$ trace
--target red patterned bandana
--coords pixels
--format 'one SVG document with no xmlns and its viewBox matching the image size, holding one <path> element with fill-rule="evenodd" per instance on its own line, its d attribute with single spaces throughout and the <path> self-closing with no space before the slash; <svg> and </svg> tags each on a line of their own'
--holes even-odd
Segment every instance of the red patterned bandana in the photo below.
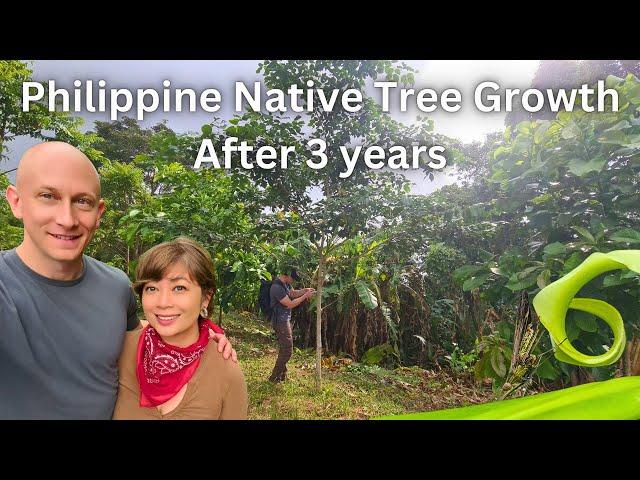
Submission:
<svg viewBox="0 0 640 480">
<path fill-rule="evenodd" d="M 217 333 L 223 333 L 221 329 L 210 321 L 201 317 L 198 322 L 199 330 L 199 337 L 196 343 L 184 348 L 173 346 L 165 343 L 154 328 L 148 325 L 140 335 L 137 351 L 137 376 L 141 391 L 140 400 L 140 407 L 153 407 L 163 404 L 177 394 L 181 389 L 192 377 L 197 369 L 200 362 L 200 358 L 210 340 L 209 327 Z"/>
</svg>

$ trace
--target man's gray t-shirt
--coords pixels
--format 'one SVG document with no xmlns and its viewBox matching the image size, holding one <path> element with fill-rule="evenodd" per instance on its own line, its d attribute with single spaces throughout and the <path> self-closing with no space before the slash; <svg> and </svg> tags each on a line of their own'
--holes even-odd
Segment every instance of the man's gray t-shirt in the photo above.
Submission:
<svg viewBox="0 0 640 480">
<path fill-rule="evenodd" d="M 289 321 L 291 317 L 291 310 L 280 303 L 280 301 L 287 296 L 292 287 L 278 280 L 275 280 L 270 287 L 270 306 L 272 310 L 272 323 L 277 323 Z"/>
<path fill-rule="evenodd" d="M 122 272 L 87 256 L 83 256 L 84 266 L 83 273 L 78 279 L 70 281 L 53 280 L 39 275 L 25 265 L 14 250 L 0 252 L 0 419 L 110 419 L 115 405 L 118 387 L 118 360 L 123 344 L 125 332 L 137 326 L 136 299 L 127 276 Z"/>
</svg>

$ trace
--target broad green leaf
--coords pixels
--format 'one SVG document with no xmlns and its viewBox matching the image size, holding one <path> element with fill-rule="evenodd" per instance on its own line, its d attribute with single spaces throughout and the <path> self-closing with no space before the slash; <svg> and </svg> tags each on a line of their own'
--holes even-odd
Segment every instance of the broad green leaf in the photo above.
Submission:
<svg viewBox="0 0 640 480">
<path fill-rule="evenodd" d="M 495 348 L 491 353 L 490 361 L 492 367 L 495 372 L 500 378 L 504 378 L 507 374 L 505 360 L 501 351 Z"/>
<path fill-rule="evenodd" d="M 509 141 L 511 136 L 512 128 L 512 127 L 510 124 L 505 130 L 503 134 L 503 137 L 504 141 Z"/>
<path fill-rule="evenodd" d="M 460 267 L 453 272 L 453 280 L 459 283 L 467 278 L 472 275 L 485 268 L 482 266 L 465 265 Z"/>
<path fill-rule="evenodd" d="M 609 145 L 626 145 L 631 142 L 629 140 L 629 136 L 620 130 L 612 130 L 610 131 L 604 131 L 597 139 L 598 142 L 604 144 Z"/>
<path fill-rule="evenodd" d="M 568 163 L 568 167 L 571 172 L 572 173 L 577 176 L 583 176 L 592 171 L 601 171 L 608 159 L 602 156 L 598 156 L 588 161 L 585 161 L 581 158 L 577 158 L 571 159 Z"/>
<path fill-rule="evenodd" d="M 125 240 L 128 245 L 132 245 L 134 239 L 138 229 L 139 225 L 139 224 L 129 224 L 125 231 Z"/>
<path fill-rule="evenodd" d="M 530 287 L 536 283 L 537 279 L 537 275 L 532 275 L 532 276 L 522 280 L 510 281 L 506 284 L 506 287 L 514 292 L 526 289 Z"/>
<path fill-rule="evenodd" d="M 577 325 L 574 315 L 568 314 L 566 318 L 565 327 L 568 340 L 572 342 L 577 339 L 580 334 L 580 329 Z"/>
<path fill-rule="evenodd" d="M 382 345 L 378 345 L 371 348 L 366 351 L 361 358 L 361 362 L 368 365 L 376 365 L 380 363 L 387 355 L 389 350 L 389 344 L 384 344 Z"/>
<path fill-rule="evenodd" d="M 481 380 L 485 378 L 489 378 L 492 376 L 492 372 L 490 370 L 490 363 L 488 355 L 483 355 L 476 363 L 474 367 L 474 374 L 477 379 Z"/>
<path fill-rule="evenodd" d="M 512 338 L 513 334 L 511 325 L 506 321 L 501 321 L 497 323 L 498 334 L 499 332 L 500 337 L 510 342 L 512 341 Z"/>
<path fill-rule="evenodd" d="M 537 271 L 541 268 L 542 263 L 541 265 L 531 266 L 533 267 L 528 267 L 521 271 L 516 273 L 515 277 L 511 277 L 515 280 L 521 280 L 527 278 L 533 273 Z"/>
<path fill-rule="evenodd" d="M 612 235 L 611 235 L 610 239 L 617 242 L 634 243 L 640 243 L 640 232 L 628 228 L 620 230 Z"/>
<path fill-rule="evenodd" d="M 542 289 L 543 288 L 550 283 L 550 280 L 551 274 L 550 270 L 546 269 L 541 272 L 538 276 L 536 280 L 538 287 Z"/>
<path fill-rule="evenodd" d="M 377 299 L 373 292 L 369 289 L 368 284 L 361 280 L 355 283 L 356 289 L 358 293 L 360 299 L 367 309 L 375 309 L 378 305 Z"/>
<path fill-rule="evenodd" d="M 605 80 L 605 87 L 608 88 L 614 88 L 624 82 L 625 81 L 621 78 L 613 75 L 608 75 Z"/>
<path fill-rule="evenodd" d="M 538 144 L 541 143 L 543 139 L 545 134 L 549 128 L 551 124 L 547 121 L 541 121 L 539 126 L 536 129 L 534 135 L 534 142 Z"/>
<path fill-rule="evenodd" d="M 576 311 L 574 314 L 576 324 L 581 330 L 589 332 L 596 332 L 598 329 L 597 323 L 593 315 L 591 315 L 585 312 L 580 311 Z"/>
<path fill-rule="evenodd" d="M 575 123 L 576 122 L 571 121 L 563 128 L 561 134 L 562 138 L 567 139 L 571 139 L 581 134 L 581 130 L 580 129 Z"/>
<path fill-rule="evenodd" d="M 629 88 L 626 93 L 627 97 L 640 97 L 640 83 L 637 82 L 637 80 L 633 79 L 631 80 L 636 82 L 637 83 L 635 85 Z"/>
<path fill-rule="evenodd" d="M 571 228 L 581 235 L 584 238 L 591 243 L 594 244 L 596 243 L 595 239 L 593 236 L 586 228 L 578 226 L 572 226 Z"/>
<path fill-rule="evenodd" d="M 640 420 L 640 399 L 637 394 L 640 387 L 640 376 L 629 376 L 598 382 L 592 382 L 574 387 L 517 398 L 451 409 L 382 417 L 378 419 L 417 420 L 477 420 L 484 419 L 505 420 L 509 419 L 534 420 Z"/>
<path fill-rule="evenodd" d="M 532 123 L 529 121 L 523 121 L 518 124 L 516 128 L 518 132 L 527 135 L 531 132 L 532 127 Z"/>
<path fill-rule="evenodd" d="M 499 160 L 501 158 L 509 154 L 509 150 L 506 146 L 501 146 L 496 149 L 493 153 L 493 157 L 495 160 Z"/>
<path fill-rule="evenodd" d="M 566 253 L 566 249 L 565 245 L 559 242 L 556 242 L 549 244 L 543 249 L 544 253 L 550 256 L 554 256 L 561 255 L 565 253 Z"/>
<path fill-rule="evenodd" d="M 540 378 L 552 381 L 558 377 L 559 372 L 555 368 L 550 360 L 546 359 L 540 363 L 540 364 L 537 368 L 535 374 Z"/>
<path fill-rule="evenodd" d="M 463 284 L 463 291 L 470 291 L 480 286 L 490 277 L 490 273 L 482 273 L 482 274 L 472 277 L 466 280 Z"/>
<path fill-rule="evenodd" d="M 580 253 L 578 252 L 574 252 L 565 260 L 563 273 L 567 273 L 577 267 L 582 261 L 582 257 Z"/>
<path fill-rule="evenodd" d="M 625 274 L 616 273 L 608 275 L 603 279 L 603 287 L 607 288 L 622 285 L 629 284 L 633 282 L 638 275 L 634 272 L 630 271 Z M 628 275 L 630 272 L 632 275 Z"/>
</svg>

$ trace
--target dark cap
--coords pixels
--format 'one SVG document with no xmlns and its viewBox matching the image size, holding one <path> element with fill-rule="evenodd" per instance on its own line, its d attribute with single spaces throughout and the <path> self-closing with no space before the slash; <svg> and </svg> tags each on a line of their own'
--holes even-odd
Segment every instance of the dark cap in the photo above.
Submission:
<svg viewBox="0 0 640 480">
<path fill-rule="evenodd" d="M 288 271 L 290 272 L 289 275 L 296 281 L 300 281 L 300 277 L 297 272 L 296 268 L 292 268 Z"/>
<path fill-rule="evenodd" d="M 298 281 L 300 281 L 300 277 L 295 266 L 289 264 L 289 265 L 286 264 L 281 267 L 280 273 L 290 276 L 293 280 Z"/>
</svg>

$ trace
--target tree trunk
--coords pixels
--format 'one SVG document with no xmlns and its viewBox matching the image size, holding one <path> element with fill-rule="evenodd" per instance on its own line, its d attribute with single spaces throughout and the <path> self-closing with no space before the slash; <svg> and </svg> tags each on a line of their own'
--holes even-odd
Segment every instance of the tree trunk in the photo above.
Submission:
<svg viewBox="0 0 640 480">
<path fill-rule="evenodd" d="M 316 379 L 315 384 L 318 391 L 321 387 L 321 380 L 322 342 L 322 292 L 324 280 L 325 255 L 323 249 L 323 245 L 321 245 L 320 254 L 320 259 L 318 269 L 316 299 Z"/>
<path fill-rule="evenodd" d="M 0 129 L 0 162 L 2 159 L 2 155 L 4 151 L 4 145 L 6 136 L 8 132 L 7 133 L 6 122 L 7 120 L 6 117 L 1 128 Z"/>
<path fill-rule="evenodd" d="M 628 347 L 629 351 L 630 362 L 629 375 L 633 376 L 640 375 L 640 338 L 634 337 L 630 343 Z"/>
</svg>

